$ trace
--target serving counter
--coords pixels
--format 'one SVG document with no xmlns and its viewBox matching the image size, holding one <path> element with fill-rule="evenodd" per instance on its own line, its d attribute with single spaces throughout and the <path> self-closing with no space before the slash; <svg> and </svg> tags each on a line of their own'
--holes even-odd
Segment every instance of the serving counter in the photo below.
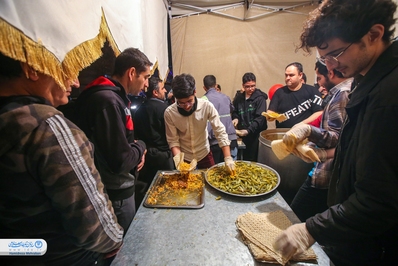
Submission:
<svg viewBox="0 0 398 266">
<path fill-rule="evenodd" d="M 132 265 L 136 266 L 170 265 L 174 266 L 183 265 L 209 265 L 213 266 L 220 265 L 237 265 L 241 266 L 256 265 L 276 265 L 257 262 L 253 257 L 248 248 L 243 242 L 239 232 L 236 227 L 235 222 L 238 216 L 247 212 L 260 213 L 282 210 L 293 223 L 298 223 L 298 219 L 281 196 L 277 191 L 261 197 L 238 197 L 224 194 L 206 184 L 205 193 L 205 206 L 200 209 L 174 209 L 146 208 L 141 204 L 131 225 L 125 236 L 124 245 L 113 261 L 112 266 Z M 313 247 L 318 258 L 317 264 L 300 262 L 289 265 L 329 265 L 329 259 L 317 243 Z"/>
</svg>

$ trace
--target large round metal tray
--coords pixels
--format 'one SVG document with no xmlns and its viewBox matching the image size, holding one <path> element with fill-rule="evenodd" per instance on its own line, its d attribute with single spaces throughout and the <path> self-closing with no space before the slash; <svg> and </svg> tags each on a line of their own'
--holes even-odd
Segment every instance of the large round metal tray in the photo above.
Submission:
<svg viewBox="0 0 398 266">
<path fill-rule="evenodd" d="M 235 162 L 241 162 L 249 164 L 253 164 L 260 167 L 271 171 L 277 176 L 277 180 L 276 184 L 272 189 L 262 193 L 254 194 L 237 194 L 226 191 L 219 188 L 211 184 L 208 179 L 208 174 L 211 169 L 218 167 L 225 167 L 224 163 L 220 163 L 213 166 L 209 168 L 206 172 L 205 179 L 208 185 L 209 185 L 213 188 L 223 193 L 234 196 L 243 197 L 256 197 L 266 195 L 271 193 L 276 190 L 280 183 L 280 177 L 277 171 L 270 167 L 266 165 L 260 163 L 247 161 L 241 161 L 239 160 Z"/>
</svg>

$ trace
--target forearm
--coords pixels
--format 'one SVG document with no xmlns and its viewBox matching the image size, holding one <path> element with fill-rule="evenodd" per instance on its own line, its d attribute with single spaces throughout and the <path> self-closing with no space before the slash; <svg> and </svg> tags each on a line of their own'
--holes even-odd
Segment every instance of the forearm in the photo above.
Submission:
<svg viewBox="0 0 398 266">
<path fill-rule="evenodd" d="M 224 157 L 224 158 L 230 156 L 231 156 L 230 149 L 230 147 L 228 146 L 224 146 L 222 147 L 221 147 Z"/>
<path fill-rule="evenodd" d="M 171 148 L 172 154 L 174 156 L 180 153 L 181 151 L 179 146 L 175 146 Z"/>
</svg>

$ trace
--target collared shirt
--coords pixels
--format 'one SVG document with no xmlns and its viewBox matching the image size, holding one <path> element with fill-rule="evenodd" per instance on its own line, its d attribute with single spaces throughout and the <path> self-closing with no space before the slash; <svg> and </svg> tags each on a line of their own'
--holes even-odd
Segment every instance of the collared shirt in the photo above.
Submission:
<svg viewBox="0 0 398 266">
<path fill-rule="evenodd" d="M 199 161 L 205 157 L 210 151 L 210 146 L 208 140 L 207 121 L 209 121 L 213 129 L 213 131 L 219 143 L 220 147 L 227 146 L 231 143 L 230 142 L 224 126 L 221 122 L 217 111 L 211 102 L 198 98 L 197 110 L 188 116 L 183 116 L 178 111 L 176 103 L 169 106 L 166 110 L 164 115 L 166 128 L 166 136 L 170 148 L 175 147 L 180 147 L 181 151 L 185 153 L 185 158 L 188 162 L 195 158 Z"/>
</svg>

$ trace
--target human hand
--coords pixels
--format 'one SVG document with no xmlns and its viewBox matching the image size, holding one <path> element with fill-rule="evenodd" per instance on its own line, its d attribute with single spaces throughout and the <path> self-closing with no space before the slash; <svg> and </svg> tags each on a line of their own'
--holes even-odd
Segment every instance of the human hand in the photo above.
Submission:
<svg viewBox="0 0 398 266">
<path fill-rule="evenodd" d="M 236 130 L 236 134 L 241 137 L 247 136 L 248 134 L 248 130 L 242 129 L 244 130 Z"/>
<path fill-rule="evenodd" d="M 283 142 L 286 146 L 288 150 L 292 152 L 299 143 L 300 143 L 309 136 L 310 136 L 311 132 L 311 126 L 307 124 L 301 123 L 294 126 L 288 131 L 287 131 L 283 137 Z"/>
<path fill-rule="evenodd" d="M 137 171 L 140 171 L 143 167 L 145 163 L 145 156 L 147 152 L 146 148 L 142 157 L 141 161 L 137 166 Z"/>
<path fill-rule="evenodd" d="M 297 253 L 301 253 L 305 251 L 315 243 L 314 239 L 308 231 L 305 223 L 298 223 L 300 224 L 295 224 L 289 227 L 280 234 L 277 237 L 273 245 L 274 249 L 280 252 L 283 258 L 285 258 L 288 260 Z"/>
<path fill-rule="evenodd" d="M 178 170 L 179 168 L 179 164 L 184 161 L 184 153 L 180 152 L 176 154 L 173 158 L 173 160 L 175 164 L 176 169 Z"/>
<path fill-rule="evenodd" d="M 231 156 L 228 156 L 224 158 L 225 165 L 228 171 L 231 175 L 235 175 L 236 174 L 236 170 L 235 163 L 232 158 Z"/>
<path fill-rule="evenodd" d="M 325 149 L 310 146 L 306 144 L 298 144 L 294 149 L 292 152 L 293 154 L 301 159 L 305 162 L 309 163 L 318 162 L 322 162 L 326 161 L 327 157 L 327 153 Z"/>
<path fill-rule="evenodd" d="M 238 120 L 237 118 L 236 118 L 232 120 L 233 125 L 236 129 L 236 125 L 237 126 L 239 121 Z"/>
</svg>

